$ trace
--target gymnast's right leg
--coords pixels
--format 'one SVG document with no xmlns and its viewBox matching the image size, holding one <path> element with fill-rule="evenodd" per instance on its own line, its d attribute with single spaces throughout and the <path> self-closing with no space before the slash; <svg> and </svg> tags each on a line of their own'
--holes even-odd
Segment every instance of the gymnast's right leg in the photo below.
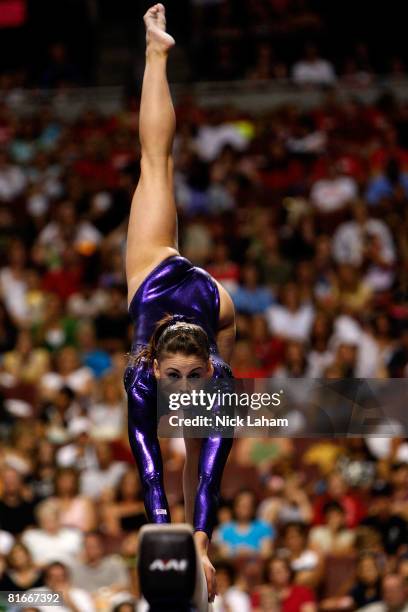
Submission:
<svg viewBox="0 0 408 612">
<path fill-rule="evenodd" d="M 132 201 L 128 229 L 126 259 L 126 271 L 128 287 L 128 296 L 130 301 L 138 287 L 151 270 L 167 257 L 178 254 L 177 239 L 177 215 L 173 192 L 173 172 L 172 149 L 175 130 L 175 115 L 166 74 L 167 59 L 169 51 L 174 44 L 174 39 L 165 32 L 166 23 L 164 5 L 157 4 L 148 10 L 144 18 L 146 27 L 146 62 L 142 89 L 139 120 L 139 135 L 141 146 L 141 176 Z"/>
</svg>

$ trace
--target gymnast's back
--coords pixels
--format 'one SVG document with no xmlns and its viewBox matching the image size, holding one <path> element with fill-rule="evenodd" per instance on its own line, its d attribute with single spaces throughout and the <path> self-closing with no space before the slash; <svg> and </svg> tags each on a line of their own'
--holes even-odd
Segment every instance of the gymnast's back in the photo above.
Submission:
<svg viewBox="0 0 408 612">
<path fill-rule="evenodd" d="M 209 274 L 204 270 L 195 266 L 187 259 L 179 255 L 172 255 L 161 262 L 146 276 L 134 295 L 129 306 L 129 313 L 134 323 L 134 333 L 131 353 L 134 357 L 148 344 L 158 321 L 168 314 L 177 315 L 187 322 L 201 326 L 209 337 L 211 358 L 214 368 L 214 378 L 227 377 L 231 376 L 231 370 L 218 354 L 216 339 L 219 321 L 220 297 L 217 285 Z M 127 389 L 138 377 L 143 369 L 145 376 L 151 374 L 149 365 L 142 361 L 134 366 L 128 366 L 125 375 L 125 385 Z"/>
</svg>

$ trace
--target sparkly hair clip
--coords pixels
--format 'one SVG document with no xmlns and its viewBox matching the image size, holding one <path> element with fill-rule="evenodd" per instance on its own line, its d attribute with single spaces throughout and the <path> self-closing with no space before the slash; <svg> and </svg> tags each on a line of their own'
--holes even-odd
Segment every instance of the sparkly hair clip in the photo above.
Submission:
<svg viewBox="0 0 408 612">
<path fill-rule="evenodd" d="M 167 324 L 162 332 L 160 336 L 160 343 L 162 342 L 164 337 L 165 337 L 170 333 L 175 330 L 179 330 L 184 328 L 186 331 L 190 329 L 188 321 L 186 321 L 184 316 L 179 314 L 174 314 L 169 320 Z M 179 325 L 183 323 L 185 325 Z"/>
<path fill-rule="evenodd" d="M 186 322 L 184 315 L 178 314 L 173 314 L 171 318 L 169 323 L 171 324 L 169 325 L 173 325 L 180 322 Z"/>
</svg>

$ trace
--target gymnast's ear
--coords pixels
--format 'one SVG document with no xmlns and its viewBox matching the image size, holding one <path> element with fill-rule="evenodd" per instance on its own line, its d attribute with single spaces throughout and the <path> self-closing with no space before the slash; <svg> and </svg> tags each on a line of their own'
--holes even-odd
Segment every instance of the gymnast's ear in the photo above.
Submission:
<svg viewBox="0 0 408 612">
<path fill-rule="evenodd" d="M 160 377 L 160 373 L 158 361 L 156 358 L 153 361 L 153 369 L 154 375 L 158 380 Z"/>
<path fill-rule="evenodd" d="M 213 376 L 214 371 L 214 367 L 212 362 L 209 358 L 207 364 L 207 374 L 209 378 Z"/>
</svg>

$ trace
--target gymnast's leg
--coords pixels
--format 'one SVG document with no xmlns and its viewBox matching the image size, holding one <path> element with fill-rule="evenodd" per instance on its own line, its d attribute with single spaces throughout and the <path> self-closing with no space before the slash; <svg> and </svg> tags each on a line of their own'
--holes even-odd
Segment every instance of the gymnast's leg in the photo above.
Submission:
<svg viewBox="0 0 408 612">
<path fill-rule="evenodd" d="M 132 201 L 128 230 L 126 260 L 126 267 L 129 301 L 148 273 L 166 257 L 178 254 L 177 245 L 177 215 L 173 192 L 173 173 L 172 148 L 175 130 L 175 114 L 170 94 L 166 73 L 167 60 L 169 51 L 174 44 L 174 39 L 165 32 L 165 12 L 163 4 L 157 4 L 148 10 L 144 18 L 146 29 L 146 62 L 142 89 L 139 122 L 139 136 L 141 144 L 141 176 Z"/>
</svg>

